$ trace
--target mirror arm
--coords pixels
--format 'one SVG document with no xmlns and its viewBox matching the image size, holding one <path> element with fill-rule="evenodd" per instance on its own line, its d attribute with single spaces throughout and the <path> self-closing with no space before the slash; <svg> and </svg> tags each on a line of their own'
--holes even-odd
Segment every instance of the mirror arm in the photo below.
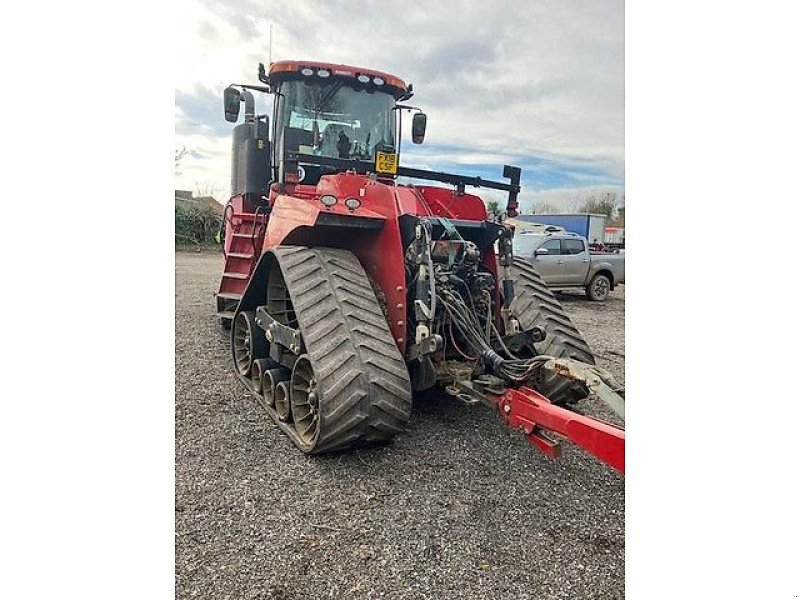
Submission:
<svg viewBox="0 0 800 600">
<path fill-rule="evenodd" d="M 258 86 L 246 84 L 231 83 L 229 87 L 239 87 L 243 89 L 248 90 L 258 91 L 264 93 L 272 93 L 271 87 L 265 86 Z"/>
<path fill-rule="evenodd" d="M 245 106 L 244 122 L 251 123 L 255 121 L 255 103 L 253 94 L 246 90 L 241 93 Z"/>
</svg>

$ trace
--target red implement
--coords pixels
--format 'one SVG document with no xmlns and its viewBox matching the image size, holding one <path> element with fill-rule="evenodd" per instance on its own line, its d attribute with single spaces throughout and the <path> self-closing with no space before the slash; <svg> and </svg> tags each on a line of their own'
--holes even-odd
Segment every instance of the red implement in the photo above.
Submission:
<svg viewBox="0 0 800 600">
<path fill-rule="evenodd" d="M 501 395 L 486 394 L 490 399 L 495 402 L 501 415 L 509 427 L 522 429 L 529 441 L 551 458 L 558 458 L 562 452 L 558 441 L 548 438 L 546 431 L 560 434 L 618 471 L 624 473 L 625 451 L 625 434 L 624 430 L 605 422 L 579 414 L 553 404 L 544 396 L 529 388 L 524 387 L 519 389 L 508 389 Z"/>
</svg>

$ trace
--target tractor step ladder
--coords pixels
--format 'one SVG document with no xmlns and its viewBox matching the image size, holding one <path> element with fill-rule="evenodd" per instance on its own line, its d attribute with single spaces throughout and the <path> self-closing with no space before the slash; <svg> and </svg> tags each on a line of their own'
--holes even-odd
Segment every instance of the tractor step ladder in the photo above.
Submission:
<svg viewBox="0 0 800 600">
<path fill-rule="evenodd" d="M 258 210 L 254 213 L 246 213 L 232 214 L 226 209 L 225 225 L 227 234 L 231 239 L 229 250 L 225 255 L 225 265 L 219 289 L 216 295 L 216 316 L 225 319 L 232 319 L 260 255 L 266 228 L 267 214 Z"/>
</svg>

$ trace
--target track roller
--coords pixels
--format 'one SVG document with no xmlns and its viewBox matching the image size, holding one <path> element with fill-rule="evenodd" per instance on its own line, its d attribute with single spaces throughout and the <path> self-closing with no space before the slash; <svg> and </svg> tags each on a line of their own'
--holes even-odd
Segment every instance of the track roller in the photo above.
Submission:
<svg viewBox="0 0 800 600">
<path fill-rule="evenodd" d="M 273 360 L 262 358 L 253 360 L 250 375 L 252 383 L 253 389 L 256 393 L 260 394 L 264 393 L 263 383 L 264 373 L 277 365 Z"/>
<path fill-rule="evenodd" d="M 262 394 L 267 405 L 271 407 L 275 407 L 275 394 L 277 386 L 280 382 L 289 380 L 291 375 L 290 371 L 282 366 L 263 371 L 262 380 Z"/>
<path fill-rule="evenodd" d="M 289 422 L 291 415 L 290 392 L 290 387 L 288 381 L 281 381 L 276 386 L 274 396 L 274 405 L 279 420 L 283 422 Z"/>
</svg>

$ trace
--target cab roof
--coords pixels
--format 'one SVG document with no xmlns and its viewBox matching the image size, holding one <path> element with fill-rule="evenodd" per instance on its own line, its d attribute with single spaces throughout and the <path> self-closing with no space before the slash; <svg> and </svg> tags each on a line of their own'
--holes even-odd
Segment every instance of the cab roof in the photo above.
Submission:
<svg viewBox="0 0 800 600">
<path fill-rule="evenodd" d="M 396 98 L 411 91 L 404 81 L 393 75 L 372 69 L 348 65 L 310 61 L 300 61 L 286 60 L 270 63 L 268 73 L 270 81 L 281 81 L 291 76 L 303 75 L 310 77 L 321 77 L 320 73 L 328 72 L 328 76 L 350 78 L 358 80 L 359 76 L 367 76 L 370 82 L 378 88 L 385 86 L 393 89 L 389 90 Z"/>
</svg>

